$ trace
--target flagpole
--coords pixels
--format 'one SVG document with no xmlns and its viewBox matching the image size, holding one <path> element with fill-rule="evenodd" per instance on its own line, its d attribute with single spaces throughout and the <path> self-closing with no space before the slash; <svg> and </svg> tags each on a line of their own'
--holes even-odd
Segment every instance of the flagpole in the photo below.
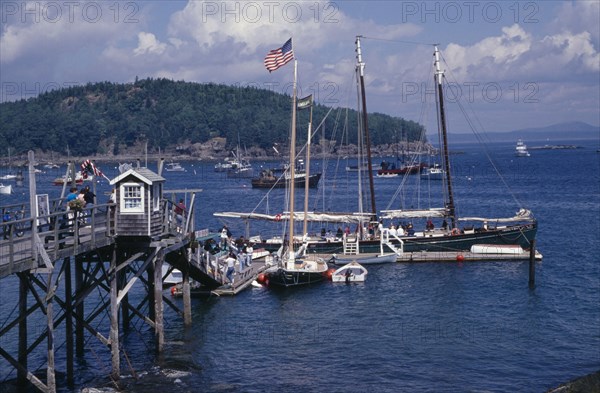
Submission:
<svg viewBox="0 0 600 393">
<path fill-rule="evenodd" d="M 307 235 L 307 222 L 308 222 L 307 218 L 309 195 L 309 189 L 310 165 L 310 155 L 311 145 L 312 123 L 313 108 L 312 101 L 312 96 L 311 94 L 310 103 L 310 111 L 308 129 L 307 149 L 306 156 L 305 182 L 305 188 L 304 211 L 304 215 L 303 236 Z"/>
<path fill-rule="evenodd" d="M 293 85 L 292 108 L 292 116 L 290 150 L 290 162 L 289 166 L 290 176 L 290 188 L 289 186 L 290 194 L 289 200 L 290 206 L 289 230 L 288 249 L 289 254 L 288 261 L 288 269 L 293 269 L 295 261 L 294 246 L 294 220 L 295 188 L 295 163 L 296 149 L 295 145 L 296 133 L 296 105 L 297 83 L 297 60 L 294 58 L 294 74 Z"/>
</svg>

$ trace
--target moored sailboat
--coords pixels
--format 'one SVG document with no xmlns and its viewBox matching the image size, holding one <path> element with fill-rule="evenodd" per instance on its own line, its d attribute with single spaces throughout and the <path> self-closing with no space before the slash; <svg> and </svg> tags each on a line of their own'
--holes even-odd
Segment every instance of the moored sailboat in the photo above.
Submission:
<svg viewBox="0 0 600 393">
<path fill-rule="evenodd" d="M 438 117 L 442 148 L 442 164 L 435 175 L 443 177 L 443 185 L 445 189 L 442 207 L 423 209 L 397 209 L 382 210 L 378 218 L 375 222 L 375 226 L 383 227 L 377 223 L 387 220 L 403 227 L 400 235 L 390 240 L 389 251 L 393 251 L 392 246 L 397 248 L 401 245 L 404 253 L 425 251 L 430 252 L 469 252 L 473 246 L 484 244 L 489 245 L 513 245 L 526 249 L 530 249 L 537 232 L 537 222 L 529 210 L 522 208 L 512 217 L 502 218 L 474 217 L 461 217 L 457 215 L 454 199 L 452 177 L 447 137 L 446 120 L 442 82 L 444 75 L 440 68 L 439 59 L 439 52 L 436 45 L 435 50 L 434 72 L 439 113 Z M 345 252 L 346 243 L 343 237 L 311 240 L 307 245 L 307 253 L 328 254 Z M 379 253 L 381 228 L 370 231 L 362 231 L 355 250 L 359 253 Z M 362 230 L 370 219 L 363 217 L 356 221 L 351 221 L 352 215 L 347 215 L 334 222 L 349 224 L 353 222 Z M 423 231 L 412 227 L 413 220 L 426 222 L 434 219 L 444 222 L 436 228 L 427 225 Z M 277 242 L 264 239 L 255 239 L 258 247 L 273 249 L 277 247 Z M 314 214 L 316 221 L 323 218 Z M 373 198 L 371 207 L 375 213 Z M 369 226 L 373 226 L 372 216 Z"/>
<path fill-rule="evenodd" d="M 446 124 L 446 119 L 442 84 L 444 76 L 439 63 L 439 52 L 436 45 L 434 52 L 435 57 L 434 68 L 438 114 L 438 121 L 441 145 L 441 164 L 437 176 L 443 176 L 439 191 L 443 198 L 439 206 L 425 209 L 385 209 L 376 214 L 372 175 L 373 171 L 368 171 L 371 191 L 371 213 L 331 213 L 305 212 L 303 216 L 299 213 L 289 212 L 274 215 L 253 213 L 249 214 L 223 213 L 222 217 L 238 217 L 246 220 L 257 219 L 280 221 L 290 218 L 305 219 L 315 222 L 325 222 L 357 227 L 356 235 L 351 237 L 358 240 L 350 244 L 347 236 L 319 236 L 311 237 L 305 242 L 307 254 L 382 254 L 380 237 L 385 233 L 383 226 L 384 219 L 398 228 L 398 235 L 391 237 L 385 245 L 385 252 L 395 252 L 399 249 L 402 253 L 425 252 L 470 252 L 473 246 L 481 245 L 518 246 L 525 250 L 530 249 L 537 233 L 537 222 L 529 210 L 520 208 L 513 217 L 501 218 L 477 217 L 458 217 L 455 205 Z M 251 237 L 256 247 L 272 251 L 276 250 L 284 243 L 282 238 L 273 238 Z M 364 99 L 364 89 L 361 89 L 363 98 L 363 128 L 367 136 L 366 106 Z M 357 70 L 362 71 L 362 62 L 359 58 Z M 428 223 L 434 220 L 438 222 L 437 228 Z M 359 40 L 357 36 L 357 54 L 360 54 Z M 421 222 L 424 229 L 417 229 Z M 363 195 L 359 188 L 359 195 Z"/>
<path fill-rule="evenodd" d="M 298 253 L 294 248 L 294 215 L 295 193 L 295 180 L 290 176 L 289 187 L 289 203 L 290 217 L 288 223 L 288 243 L 282 244 L 280 257 L 276 266 L 271 267 L 264 272 L 269 286 L 287 287 L 305 285 L 320 282 L 324 279 L 328 268 L 327 264 L 323 259 L 297 258 L 303 253 L 302 249 L 307 244 L 303 244 Z M 297 94 L 297 62 L 294 58 L 291 37 L 282 47 L 270 52 L 265 59 L 265 65 L 269 71 L 275 70 L 294 59 L 294 72 L 292 102 L 292 113 L 290 142 L 289 173 L 295 175 L 296 148 L 296 128 Z M 308 167 L 305 174 L 309 175 Z M 309 134 L 311 128 L 309 125 Z"/>
</svg>

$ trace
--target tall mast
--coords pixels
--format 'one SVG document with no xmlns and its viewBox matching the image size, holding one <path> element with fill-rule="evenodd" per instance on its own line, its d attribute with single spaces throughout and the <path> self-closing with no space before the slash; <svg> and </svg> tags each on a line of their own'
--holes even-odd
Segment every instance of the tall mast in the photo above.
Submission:
<svg viewBox="0 0 600 393">
<path fill-rule="evenodd" d="M 377 213 L 375 202 L 375 197 L 373 176 L 371 154 L 370 136 L 369 131 L 367 114 L 366 97 L 364 81 L 364 67 L 365 65 L 362 61 L 362 56 L 360 42 L 360 36 L 356 36 L 357 69 L 359 76 L 361 93 L 363 126 L 365 134 L 368 165 L 369 179 L 371 202 L 371 208 L 373 216 L 376 217 Z"/>
<path fill-rule="evenodd" d="M 295 181 L 295 164 L 296 148 L 295 144 L 296 134 L 296 105 L 297 83 L 297 60 L 294 58 L 294 76 L 293 85 L 292 108 L 292 118 L 290 142 L 290 161 L 289 165 L 290 177 L 290 184 L 289 188 L 290 192 L 289 201 L 290 206 L 289 209 L 290 214 L 289 223 L 289 228 L 288 251 L 289 255 L 288 260 L 288 268 L 293 268 L 295 256 L 294 251 L 294 225 Z"/>
<path fill-rule="evenodd" d="M 434 49 L 434 55 L 435 59 L 434 63 L 435 67 L 435 82 L 437 86 L 440 114 L 439 113 L 442 137 L 444 167 L 446 174 L 448 197 L 447 209 L 451 219 L 451 228 L 456 228 L 456 217 L 452 186 L 447 138 L 446 117 L 445 116 L 443 90 L 442 85 L 442 80 L 444 73 L 440 68 L 438 47 L 435 44 Z"/>
<path fill-rule="evenodd" d="M 311 94 L 310 103 L 310 111 L 308 129 L 307 147 L 306 156 L 305 181 L 305 188 L 304 211 L 304 216 L 303 235 L 306 235 L 308 232 L 308 221 L 307 217 L 309 196 L 309 188 L 310 166 L 310 157 L 311 143 L 312 123 L 313 107 L 312 96 Z"/>
</svg>

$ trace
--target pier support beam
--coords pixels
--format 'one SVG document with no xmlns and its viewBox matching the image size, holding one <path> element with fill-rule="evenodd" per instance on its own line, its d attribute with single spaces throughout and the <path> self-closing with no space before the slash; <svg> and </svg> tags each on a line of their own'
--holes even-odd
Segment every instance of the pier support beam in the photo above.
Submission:
<svg viewBox="0 0 600 393">
<path fill-rule="evenodd" d="M 66 367 L 67 385 L 72 386 L 74 379 L 74 354 L 73 331 L 73 307 L 72 286 L 71 263 L 71 259 L 67 257 L 64 261 L 65 297 L 65 303 L 66 307 L 65 312 L 65 328 L 66 350 Z"/>
<path fill-rule="evenodd" d="M 47 285 L 46 307 L 47 325 L 47 342 L 48 346 L 47 351 L 47 389 L 48 393 L 56 393 L 55 370 L 55 357 L 54 334 L 54 321 L 53 304 L 56 287 L 53 281 L 53 273 L 52 271 L 48 274 Z"/>
<path fill-rule="evenodd" d="M 18 345 L 18 363 L 23 367 L 17 369 L 17 382 L 19 386 L 25 386 L 27 383 L 27 372 L 26 372 L 28 364 L 27 359 L 27 306 L 28 286 L 27 281 L 28 279 L 27 274 L 23 273 L 18 275 L 19 279 L 19 312 L 18 335 L 19 342 Z"/>
<path fill-rule="evenodd" d="M 83 283 L 84 283 L 83 272 L 83 263 L 81 257 L 75 257 L 75 286 L 76 302 L 77 304 L 75 308 L 76 319 L 75 326 L 75 349 L 77 357 L 82 357 L 84 354 L 84 326 L 83 322 L 84 318 Z"/>
<path fill-rule="evenodd" d="M 131 320 L 129 310 L 129 304 L 128 293 L 122 297 L 120 304 L 121 308 L 122 328 L 125 333 L 130 329 L 130 322 Z M 118 272 L 119 285 L 119 289 L 118 287 L 119 292 L 124 289 L 127 284 L 127 276 L 126 271 L 127 270 L 123 269 Z"/>
<path fill-rule="evenodd" d="M 189 278 L 189 272 L 187 268 L 182 271 L 183 276 L 183 280 L 182 289 L 183 293 L 184 321 L 184 326 L 188 327 L 192 325 L 191 310 L 191 298 Z"/>
<path fill-rule="evenodd" d="M 120 377 L 120 362 L 118 316 L 119 312 L 117 299 L 118 291 L 117 258 L 117 251 L 115 246 L 112 251 L 112 256 L 110 264 L 110 271 L 112 275 L 110 279 L 110 339 L 112 371 L 111 376 L 114 380 L 118 380 Z"/>
<path fill-rule="evenodd" d="M 162 290 L 162 267 L 164 260 L 164 250 L 159 250 L 155 259 L 154 268 L 154 302 L 155 316 L 154 320 L 155 324 L 156 344 L 156 349 L 158 353 L 161 353 L 164 347 L 164 324 Z"/>
<path fill-rule="evenodd" d="M 529 267 L 529 287 L 534 289 L 535 285 L 535 263 L 536 245 L 536 241 L 534 238 L 531 242 L 530 246 Z"/>
</svg>

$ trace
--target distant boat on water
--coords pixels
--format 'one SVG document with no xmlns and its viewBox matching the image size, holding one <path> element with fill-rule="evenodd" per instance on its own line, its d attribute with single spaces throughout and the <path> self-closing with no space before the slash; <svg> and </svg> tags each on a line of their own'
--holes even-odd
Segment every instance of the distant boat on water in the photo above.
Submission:
<svg viewBox="0 0 600 393">
<path fill-rule="evenodd" d="M 520 157 L 529 157 L 530 153 L 528 152 L 527 147 L 523 141 L 524 140 L 519 139 L 517 142 L 515 149 L 515 156 Z"/>
<path fill-rule="evenodd" d="M 63 176 L 61 177 L 56 178 L 53 180 L 53 184 L 58 186 L 62 185 L 66 182 L 67 184 L 72 183 L 72 178 L 69 176 Z M 84 179 L 82 174 L 78 171 L 75 175 L 75 183 L 79 185 L 83 183 Z M 91 176 L 86 180 L 91 180 L 89 179 L 94 177 L 92 176 Z"/>
<path fill-rule="evenodd" d="M 434 164 L 434 165 L 425 169 L 421 172 L 421 178 L 423 179 L 436 180 L 443 180 L 446 174 L 439 164 Z"/>
<path fill-rule="evenodd" d="M 12 185 L 3 185 L 1 182 L 0 184 L 0 194 L 5 195 L 10 195 L 12 192 Z"/>
<path fill-rule="evenodd" d="M 182 167 L 180 163 L 174 162 L 169 162 L 171 163 L 167 163 L 165 167 L 165 170 L 169 172 L 182 172 L 186 171 L 185 168 Z"/>
</svg>

